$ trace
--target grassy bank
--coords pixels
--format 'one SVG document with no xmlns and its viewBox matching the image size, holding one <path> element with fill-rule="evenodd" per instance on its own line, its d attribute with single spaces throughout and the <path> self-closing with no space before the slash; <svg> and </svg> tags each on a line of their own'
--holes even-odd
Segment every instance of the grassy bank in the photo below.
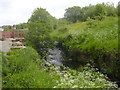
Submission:
<svg viewBox="0 0 120 90">
<path fill-rule="evenodd" d="M 23 49 L 11 51 L 12 52 L 7 53 L 7 56 L 3 56 L 2 65 L 2 82 L 3 88 L 117 88 L 117 85 L 113 82 L 106 80 L 109 78 L 99 72 L 96 72 L 97 68 L 92 68 L 89 64 L 85 65 L 87 66 L 81 67 L 79 71 L 73 70 L 67 67 L 53 65 L 48 62 L 40 60 L 40 57 L 35 50 L 29 47 L 27 49 Z"/>
<path fill-rule="evenodd" d="M 40 60 L 40 57 L 35 50 L 31 48 L 26 48 L 28 49 L 23 50 L 25 49 L 10 51 L 12 52 L 7 53 L 8 56 L 7 57 L 3 56 L 2 65 L 2 80 L 3 78 L 2 82 L 3 88 L 51 88 L 56 85 L 55 79 L 55 75 L 54 78 L 53 80 L 53 78 L 48 72 L 44 71 L 43 67 L 42 65 L 44 64 L 42 60 Z"/>
<path fill-rule="evenodd" d="M 74 24 L 66 25 L 66 27 L 55 31 L 51 33 L 51 37 L 53 40 L 57 40 L 61 42 L 63 42 L 62 43 L 64 47 L 67 51 L 67 56 L 74 59 L 75 60 L 79 60 L 82 62 L 80 63 L 94 62 L 97 67 L 104 73 L 111 74 L 109 75 L 113 78 L 117 77 L 118 79 L 120 74 L 119 72 L 119 68 L 118 51 L 118 17 L 106 17 L 104 20 L 100 21 L 91 19 L 85 22 L 78 22 Z"/>
<path fill-rule="evenodd" d="M 119 64 L 117 56 L 118 56 L 118 44 L 117 39 L 118 41 L 118 35 L 117 31 L 118 23 L 117 25 L 118 19 L 115 17 L 107 17 L 107 18 L 101 21 L 95 20 L 89 20 L 86 22 L 78 22 L 74 24 L 70 24 L 60 28 L 50 33 L 50 37 L 49 35 L 45 37 L 39 38 L 35 36 L 35 42 L 32 44 L 36 44 L 40 47 L 37 47 L 35 51 L 33 48 L 29 47 L 25 49 L 14 50 L 10 52 L 3 54 L 7 54 L 2 56 L 2 83 L 4 88 L 117 88 L 116 84 L 110 81 L 108 77 L 100 73 L 97 69 L 92 67 L 95 66 L 99 68 L 102 72 L 109 74 L 114 78 L 119 78 L 120 73 L 119 72 Z M 74 70 L 67 67 L 61 66 L 57 66 L 50 64 L 50 63 L 40 59 L 41 57 L 37 52 L 36 50 L 44 51 L 45 47 L 49 48 L 51 46 L 54 47 L 53 43 L 49 46 L 45 43 L 49 42 L 51 43 L 53 41 L 57 41 L 62 42 L 62 45 L 66 51 L 68 58 L 72 58 L 73 60 L 77 60 L 81 62 L 84 66 L 79 67 L 79 70 Z M 92 63 L 94 65 L 86 64 L 88 63 Z M 38 35 L 40 34 L 39 32 Z"/>
</svg>

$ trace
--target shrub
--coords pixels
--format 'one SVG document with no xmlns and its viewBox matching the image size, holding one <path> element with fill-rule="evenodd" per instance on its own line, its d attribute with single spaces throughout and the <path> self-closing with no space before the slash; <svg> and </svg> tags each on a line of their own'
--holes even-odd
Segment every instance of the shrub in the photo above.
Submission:
<svg viewBox="0 0 120 90">
<path fill-rule="evenodd" d="M 98 20 L 94 20 L 89 18 L 88 17 L 87 22 L 88 27 L 94 27 L 98 25 L 99 23 L 99 21 Z"/>
</svg>

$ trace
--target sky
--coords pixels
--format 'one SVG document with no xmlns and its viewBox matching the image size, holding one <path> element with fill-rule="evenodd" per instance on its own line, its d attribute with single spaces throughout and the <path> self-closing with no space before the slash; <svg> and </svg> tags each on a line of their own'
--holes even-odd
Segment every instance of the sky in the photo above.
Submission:
<svg viewBox="0 0 120 90">
<path fill-rule="evenodd" d="M 118 3 L 118 0 L 0 0 L 0 26 L 5 25 L 10 25 L 22 23 L 27 22 L 30 17 L 31 16 L 34 9 L 37 8 L 44 8 L 53 16 L 57 18 L 62 18 L 64 16 L 65 10 L 66 9 L 69 7 L 76 6 L 84 7 L 85 6 L 89 6 L 89 4 L 96 5 L 94 4 L 105 2 L 105 3 L 110 2 L 110 3 L 113 2 L 116 7 Z"/>
</svg>

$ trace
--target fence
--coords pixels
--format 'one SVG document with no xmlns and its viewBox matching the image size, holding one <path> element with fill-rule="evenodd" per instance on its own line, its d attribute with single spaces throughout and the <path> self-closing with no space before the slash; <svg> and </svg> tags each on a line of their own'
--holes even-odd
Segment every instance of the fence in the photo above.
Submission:
<svg viewBox="0 0 120 90">
<path fill-rule="evenodd" d="M 25 32 L 22 30 L 16 30 L 14 31 L 0 31 L 0 37 L 1 39 L 10 38 L 24 38 L 24 36 Z"/>
</svg>

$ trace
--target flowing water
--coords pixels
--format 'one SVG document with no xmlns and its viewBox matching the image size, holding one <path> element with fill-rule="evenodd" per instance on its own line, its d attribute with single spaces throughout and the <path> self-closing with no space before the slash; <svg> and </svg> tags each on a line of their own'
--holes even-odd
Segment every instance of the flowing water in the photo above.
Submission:
<svg viewBox="0 0 120 90">
<path fill-rule="evenodd" d="M 67 56 L 64 52 L 64 51 L 61 47 L 61 45 L 57 42 L 55 43 L 58 43 L 58 46 L 53 48 L 49 48 L 48 51 L 48 55 L 46 59 L 47 61 L 53 64 L 60 66 L 65 65 L 63 66 L 68 66 L 68 67 L 76 69 L 80 66 L 81 62 L 79 61 L 75 61 L 71 59 L 67 58 L 67 60 L 65 60 Z M 119 81 L 118 84 L 119 86 Z M 113 81 L 115 81 L 114 79 Z"/>
<path fill-rule="evenodd" d="M 50 49 L 48 50 L 49 54 L 47 57 L 47 61 L 52 62 L 50 63 L 55 64 L 59 66 L 63 65 L 62 61 L 65 59 L 63 59 L 63 55 L 64 53 L 58 48 L 52 48 L 54 49 Z"/>
<path fill-rule="evenodd" d="M 71 59 L 67 58 L 67 61 L 66 58 L 67 56 L 61 48 L 56 48 L 58 47 L 51 49 L 49 47 L 48 52 L 49 53 L 46 59 L 48 61 L 53 64 L 60 66 L 64 65 L 65 66 L 76 69 L 80 66 L 80 61 L 75 61 Z"/>
</svg>

